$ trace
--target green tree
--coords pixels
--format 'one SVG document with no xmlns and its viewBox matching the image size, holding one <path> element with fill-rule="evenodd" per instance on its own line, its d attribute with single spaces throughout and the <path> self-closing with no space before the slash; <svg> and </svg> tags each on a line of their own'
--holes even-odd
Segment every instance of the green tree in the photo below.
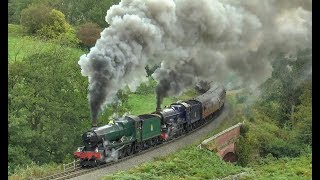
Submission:
<svg viewBox="0 0 320 180">
<path fill-rule="evenodd" d="M 8 19 L 9 23 L 18 24 L 23 15 L 22 11 L 26 8 L 31 5 L 36 6 L 48 6 L 63 12 L 66 16 L 67 21 L 76 26 L 88 22 L 92 22 L 97 24 L 101 27 L 107 27 L 108 25 L 105 20 L 105 18 L 107 11 L 111 6 L 120 2 L 120 0 L 95 0 L 91 1 L 81 0 L 9 0 L 8 7 Z"/>
<path fill-rule="evenodd" d="M 53 46 L 47 51 L 31 55 L 19 62 L 9 63 L 8 82 L 9 135 L 9 140 L 10 148 L 8 149 L 10 155 L 20 155 L 15 159 L 9 159 L 11 167 L 25 164 L 31 161 L 41 164 L 52 161 L 61 163 L 66 157 L 71 156 L 76 147 L 81 144 L 80 134 L 90 126 L 88 102 L 87 101 L 87 82 L 85 78 L 81 76 L 77 63 L 78 55 L 70 52 L 70 50 L 62 48 L 57 48 L 57 46 Z"/>
<path fill-rule="evenodd" d="M 294 129 L 296 133 L 296 139 L 297 139 L 299 143 L 304 143 L 310 145 L 312 145 L 312 86 L 311 81 L 306 81 L 303 85 L 304 89 L 302 94 L 299 98 L 301 102 L 296 108 L 296 110 L 293 114 L 294 124 Z"/>
<path fill-rule="evenodd" d="M 74 34 L 74 35 L 73 39 L 75 39 L 75 31 L 70 24 L 66 21 L 65 16 L 61 11 L 54 9 L 53 9 L 49 6 L 42 4 L 35 4 L 37 5 L 32 5 L 22 11 L 21 16 L 21 24 L 26 27 L 29 33 L 35 35 L 51 39 L 55 39 L 59 38 L 63 35 L 63 38 L 68 37 L 70 37 L 70 34 Z"/>
<path fill-rule="evenodd" d="M 19 24 L 20 22 L 20 15 L 22 10 L 24 9 L 34 1 L 32 0 L 9 0 L 8 3 L 8 23 L 11 24 Z"/>
<path fill-rule="evenodd" d="M 246 123 L 250 126 L 248 133 L 240 138 L 238 145 L 239 164 L 243 165 L 250 164 L 257 162 L 258 157 L 264 157 L 270 155 L 274 157 L 295 157 L 300 155 L 304 151 L 305 147 L 312 146 L 312 95 L 311 74 L 312 58 L 310 49 L 298 51 L 297 58 L 290 58 L 280 55 L 273 63 L 273 69 L 272 76 L 268 79 L 260 86 L 261 92 L 260 98 L 256 103 L 251 106 L 251 116 L 252 120 Z"/>
<path fill-rule="evenodd" d="M 38 34 L 45 37 L 52 38 L 57 38 L 60 34 L 65 33 L 71 29 L 73 28 L 66 22 L 64 14 L 58 10 L 52 9 L 48 15 L 46 20 L 41 23 L 41 27 L 37 30 L 37 34 Z"/>
<path fill-rule="evenodd" d="M 22 10 L 21 15 L 20 23 L 25 27 L 26 27 L 28 31 L 30 34 L 34 34 L 39 30 L 45 25 L 49 24 L 48 20 L 49 18 L 50 13 L 52 9 L 51 7 L 41 4 L 37 5 L 31 5 L 26 8 Z"/>
<path fill-rule="evenodd" d="M 273 63 L 273 69 L 272 76 L 266 82 L 262 84 L 260 88 L 262 92 L 260 104 L 266 113 L 271 115 L 278 123 L 278 125 L 282 126 L 292 126 L 291 117 L 295 106 L 297 106 L 300 102 L 299 97 L 302 93 L 302 82 L 306 79 L 311 79 L 311 75 L 308 70 L 311 68 L 311 53 L 310 49 L 306 49 L 298 52 L 296 59 L 291 59 L 282 55 L 275 59 Z"/>
<path fill-rule="evenodd" d="M 97 24 L 101 27 L 107 27 L 108 25 L 106 21 L 105 22 L 105 17 L 107 13 L 107 11 L 112 5 L 117 4 L 121 1 L 119 0 L 95 0 L 91 1 L 81 0 L 64 0 L 63 3 L 63 7 L 59 8 L 66 16 L 67 20 L 72 24 L 77 25 L 83 24 L 87 22 L 92 22 Z"/>
</svg>

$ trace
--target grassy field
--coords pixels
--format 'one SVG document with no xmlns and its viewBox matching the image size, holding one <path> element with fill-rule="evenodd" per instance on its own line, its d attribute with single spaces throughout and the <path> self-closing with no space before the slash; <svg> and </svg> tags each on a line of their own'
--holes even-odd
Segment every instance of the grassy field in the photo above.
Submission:
<svg viewBox="0 0 320 180">
<path fill-rule="evenodd" d="M 240 172 L 244 171 L 244 168 L 223 161 L 214 153 L 206 150 L 200 149 L 195 145 L 191 145 L 175 153 L 165 157 L 160 158 L 156 158 L 153 162 L 145 163 L 139 166 L 134 168 L 127 171 L 122 171 L 112 175 L 109 175 L 104 178 L 105 180 L 122 179 L 188 179 L 214 179 L 224 177 L 232 174 L 236 174 Z"/>
<path fill-rule="evenodd" d="M 129 98 L 128 102 L 130 107 L 131 107 L 132 111 L 131 113 L 135 115 L 138 115 L 146 113 L 154 112 L 156 108 L 156 97 L 155 93 L 144 95 L 132 93 L 133 94 L 129 94 Z M 186 100 L 192 98 L 196 96 L 196 92 L 194 90 L 190 90 L 177 97 L 170 97 L 164 98 L 161 108 L 165 108 L 163 107 L 166 106 L 168 107 L 171 103 L 176 102 L 179 100 Z"/>
<path fill-rule="evenodd" d="M 129 98 L 128 102 L 130 107 L 132 108 L 132 112 L 130 112 L 134 115 L 137 115 L 154 112 L 156 108 L 156 98 L 155 94 L 151 94 L 145 95 L 136 94 L 132 93 L 133 94 L 129 94 Z M 162 108 L 164 105 L 168 105 L 173 102 L 173 99 L 171 98 L 165 98 L 163 104 Z"/>
<path fill-rule="evenodd" d="M 15 25 L 9 24 L 8 31 L 8 59 L 9 63 L 15 61 L 19 61 L 21 60 L 25 57 L 33 54 L 38 52 L 42 52 L 47 50 L 53 47 L 59 47 L 60 45 L 50 42 L 35 38 L 36 37 L 23 36 L 23 31 L 19 25 Z M 82 50 L 77 48 L 72 48 L 66 47 L 66 48 L 71 50 L 70 52 L 76 53 L 79 57 L 83 54 L 86 53 Z"/>
<path fill-rule="evenodd" d="M 42 41 L 32 37 L 21 37 L 12 35 L 8 35 L 8 57 L 9 63 L 15 61 L 19 61 L 23 59 L 23 58 L 32 54 L 45 51 L 52 47 L 56 47 L 61 46 L 50 42 L 48 42 Z M 79 49 L 75 48 L 67 48 L 69 49 L 80 56 L 85 53 L 85 52 Z"/>
</svg>

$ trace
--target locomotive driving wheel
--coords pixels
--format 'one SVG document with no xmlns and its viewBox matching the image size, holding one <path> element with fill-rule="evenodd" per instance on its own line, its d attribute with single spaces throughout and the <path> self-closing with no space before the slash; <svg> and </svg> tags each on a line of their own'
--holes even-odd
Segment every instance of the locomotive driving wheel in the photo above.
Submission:
<svg viewBox="0 0 320 180">
<path fill-rule="evenodd" d="M 142 149 L 142 143 L 140 142 L 141 143 L 137 143 L 139 142 L 135 143 L 135 148 L 134 148 L 136 153 L 140 152 Z"/>
<path fill-rule="evenodd" d="M 129 156 L 133 154 L 133 146 L 131 145 L 129 145 L 126 150 L 126 155 Z"/>
<path fill-rule="evenodd" d="M 98 161 L 95 159 L 93 163 L 93 166 L 96 167 L 99 165 Z"/>
<path fill-rule="evenodd" d="M 120 149 L 118 152 L 118 159 L 121 159 L 126 156 L 125 155 L 124 149 Z"/>
</svg>

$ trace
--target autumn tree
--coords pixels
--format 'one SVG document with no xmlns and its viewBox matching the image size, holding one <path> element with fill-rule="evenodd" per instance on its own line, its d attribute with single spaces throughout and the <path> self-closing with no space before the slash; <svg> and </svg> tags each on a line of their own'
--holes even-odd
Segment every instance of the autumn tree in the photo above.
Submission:
<svg viewBox="0 0 320 180">
<path fill-rule="evenodd" d="M 95 45 L 97 39 L 100 38 L 100 34 L 102 30 L 102 28 L 100 28 L 98 24 L 89 22 L 79 26 L 77 30 L 77 36 L 80 40 L 83 47 L 89 48 Z"/>
</svg>

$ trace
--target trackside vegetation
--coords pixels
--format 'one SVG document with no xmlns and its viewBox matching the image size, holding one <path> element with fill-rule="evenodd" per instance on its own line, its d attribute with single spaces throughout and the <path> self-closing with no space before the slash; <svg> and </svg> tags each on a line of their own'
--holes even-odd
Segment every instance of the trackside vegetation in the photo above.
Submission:
<svg viewBox="0 0 320 180">
<path fill-rule="evenodd" d="M 103 0 L 99 1 L 75 0 L 9 0 L 8 5 L 8 158 L 8 178 L 17 180 L 43 177 L 62 170 L 62 164 L 73 161 L 73 152 L 82 144 L 80 135 L 91 127 L 90 112 L 88 104 L 88 78 L 81 76 L 81 69 L 78 63 L 80 56 L 88 52 L 100 35 L 101 30 L 108 26 L 104 19 L 107 9 L 120 0 Z M 312 69 L 312 49 L 301 49 L 295 59 L 288 57 L 284 54 L 279 54 L 272 64 L 273 71 L 269 78 L 253 91 L 246 87 L 240 87 L 233 90 L 227 91 L 227 101 L 230 112 L 225 120 L 213 131 L 186 147 L 168 156 L 156 158 L 151 162 L 144 163 L 127 171 L 123 171 L 105 176 L 103 179 L 213 179 L 222 178 L 237 174 L 244 173 L 239 179 L 312 179 L 312 173 Z M 117 92 L 118 101 L 105 108 L 98 117 L 99 125 L 103 125 L 111 119 L 128 113 L 136 115 L 153 112 L 156 107 L 156 99 L 154 91 L 156 86 L 156 81 L 150 76 L 159 65 L 151 67 L 146 66 L 147 81 L 139 86 L 135 92 L 131 92 L 128 87 Z M 236 142 L 238 160 L 236 164 L 224 162 L 214 153 L 197 147 L 201 141 L 239 122 L 244 122 L 240 139 Z M 189 99 L 197 95 L 196 90 L 190 89 L 179 96 L 165 98 L 161 107 L 167 106 L 172 102 Z M 238 80 L 234 74 L 225 80 L 234 83 Z"/>
<path fill-rule="evenodd" d="M 244 169 L 240 166 L 234 166 L 233 164 L 222 161 L 220 159 L 216 154 L 210 151 L 202 150 L 198 148 L 194 145 L 191 145 L 173 154 L 166 157 L 157 158 L 152 162 L 146 163 L 130 170 L 126 172 L 120 172 L 113 175 L 107 176 L 103 179 L 109 180 L 116 179 L 183 179 L 214 179 L 223 177 L 232 174 L 236 174 L 240 172 Z"/>
</svg>

